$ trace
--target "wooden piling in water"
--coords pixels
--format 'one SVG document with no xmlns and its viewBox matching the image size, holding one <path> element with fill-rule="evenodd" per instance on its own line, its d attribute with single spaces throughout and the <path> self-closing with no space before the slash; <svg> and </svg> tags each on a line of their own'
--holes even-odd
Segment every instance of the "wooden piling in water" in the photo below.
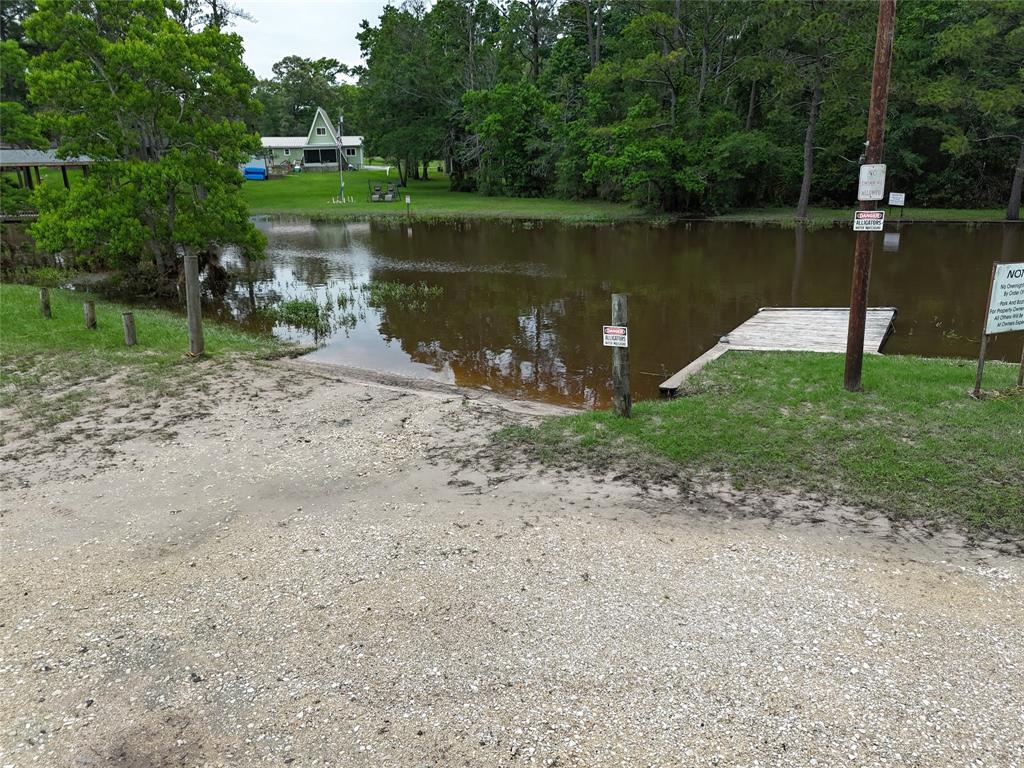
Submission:
<svg viewBox="0 0 1024 768">
<path fill-rule="evenodd" d="M 49 293 L 49 289 L 45 287 L 41 287 L 39 290 L 39 294 L 40 310 L 43 317 L 49 319 L 52 317 Z"/>
<path fill-rule="evenodd" d="M 83 309 L 85 328 L 94 330 L 97 328 L 97 324 L 95 310 L 95 306 L 93 301 L 85 301 L 83 304 Z"/>
<path fill-rule="evenodd" d="M 135 322 L 134 317 L 132 312 L 123 312 L 122 317 L 124 336 L 126 346 L 133 346 L 137 343 Z"/>
</svg>

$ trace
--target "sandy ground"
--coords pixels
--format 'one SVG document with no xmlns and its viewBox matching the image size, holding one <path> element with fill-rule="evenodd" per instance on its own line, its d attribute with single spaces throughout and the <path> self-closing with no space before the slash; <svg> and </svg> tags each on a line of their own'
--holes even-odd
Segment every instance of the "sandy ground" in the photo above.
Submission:
<svg viewBox="0 0 1024 768">
<path fill-rule="evenodd" d="M 989 548 L 967 548 L 955 534 L 931 537 L 891 525 L 882 517 L 806 498 L 742 494 L 716 483 L 642 491 L 627 482 L 474 459 L 492 429 L 550 409 L 432 385 L 419 386 L 295 362 L 237 364 L 231 376 L 186 399 L 91 409 L 53 435 L 4 446 L 0 611 L 0 766 L 1013 766 L 1024 765 L 1024 562 Z"/>
</svg>

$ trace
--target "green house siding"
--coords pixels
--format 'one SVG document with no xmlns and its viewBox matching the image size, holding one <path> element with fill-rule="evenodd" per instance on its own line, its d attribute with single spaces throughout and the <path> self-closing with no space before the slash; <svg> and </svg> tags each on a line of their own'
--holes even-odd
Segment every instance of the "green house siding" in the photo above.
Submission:
<svg viewBox="0 0 1024 768">
<path fill-rule="evenodd" d="M 278 166 L 288 163 L 301 164 L 311 170 L 330 170 L 338 167 L 338 137 L 329 116 L 322 108 L 318 108 L 307 135 L 303 137 L 272 137 L 267 140 L 271 145 L 266 150 L 273 165 Z M 361 137 L 348 137 L 348 143 L 341 148 L 341 155 L 350 167 L 359 168 L 363 166 L 364 153 L 362 145 L 353 142 L 361 141 Z M 274 146 L 275 143 L 289 146 Z"/>
</svg>

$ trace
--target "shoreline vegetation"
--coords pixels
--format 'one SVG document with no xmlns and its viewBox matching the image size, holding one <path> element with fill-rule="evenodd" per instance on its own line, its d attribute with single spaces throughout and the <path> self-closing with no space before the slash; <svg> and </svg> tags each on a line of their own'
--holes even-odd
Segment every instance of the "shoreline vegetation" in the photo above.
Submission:
<svg viewBox="0 0 1024 768">
<path fill-rule="evenodd" d="M 495 435 L 497 450 L 523 454 L 553 467 L 580 466 L 654 482 L 685 478 L 688 472 L 725 475 L 737 488 L 814 494 L 885 513 L 889 518 L 960 524 L 969 531 L 1024 537 L 1024 500 L 1020 482 L 1024 469 L 1024 390 L 1016 387 L 1017 366 L 1006 362 L 986 366 L 987 396 L 979 401 L 968 397 L 975 361 L 875 355 L 864 360 L 865 392 L 852 394 L 842 389 L 843 355 L 811 353 L 758 353 L 733 351 L 706 367 L 674 400 L 636 402 L 631 420 L 609 411 L 593 411 L 548 419 L 537 426 L 509 426 Z"/>
<path fill-rule="evenodd" d="M 473 220 L 536 221 L 555 221 L 571 224 L 605 225 L 635 223 L 663 226 L 673 223 L 698 222 L 728 222 L 788 227 L 796 227 L 795 208 L 762 208 L 737 210 L 722 214 L 702 217 L 671 215 L 660 212 L 648 212 L 628 204 L 596 200 L 487 196 L 480 193 L 450 191 L 448 177 L 438 173 L 426 181 L 411 181 L 407 187 L 398 187 L 397 202 L 369 202 L 370 187 L 378 184 L 386 190 L 388 182 L 398 184 L 397 174 L 365 170 L 344 172 L 346 197 L 354 198 L 353 202 L 344 204 L 331 202 L 340 194 L 338 173 L 302 173 L 260 181 L 246 181 L 243 186 L 243 195 L 253 215 L 301 215 L 320 220 L 469 221 Z M 953 209 L 908 207 L 900 214 L 899 208 L 887 209 L 887 224 L 932 222 L 976 224 L 1021 223 L 1004 221 L 1005 211 L 998 209 Z M 851 225 L 855 203 L 848 208 L 814 207 L 809 210 L 806 225 L 810 228 Z M 412 198 L 408 211 L 404 201 L 407 194 Z"/>
</svg>

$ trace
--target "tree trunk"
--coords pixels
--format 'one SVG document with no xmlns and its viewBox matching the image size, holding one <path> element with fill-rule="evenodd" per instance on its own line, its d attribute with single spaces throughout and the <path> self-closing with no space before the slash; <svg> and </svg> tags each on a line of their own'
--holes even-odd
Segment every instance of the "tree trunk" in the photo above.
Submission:
<svg viewBox="0 0 1024 768">
<path fill-rule="evenodd" d="M 795 216 L 796 220 L 806 220 L 812 179 L 814 154 L 814 137 L 822 95 L 822 89 L 820 85 L 815 85 L 812 93 L 804 145 L 804 163 L 803 176 L 798 204 Z"/>
<path fill-rule="evenodd" d="M 422 164 L 423 168 L 422 173 L 422 180 L 427 181 L 429 180 L 429 159 L 423 159 Z"/>
<path fill-rule="evenodd" d="M 406 160 L 407 176 L 411 176 L 412 180 L 420 180 L 419 166 L 418 162 L 410 158 Z"/>
<path fill-rule="evenodd" d="M 398 159 L 397 164 L 397 168 L 399 176 L 399 184 L 403 187 L 407 186 L 407 165 L 404 172 L 403 169 L 402 161 Z"/>
<path fill-rule="evenodd" d="M 1015 221 L 1019 220 L 1022 195 L 1022 187 L 1024 187 L 1024 141 L 1022 141 L 1019 155 L 1016 164 L 1007 208 L 1006 219 L 1010 221 Z"/>
<path fill-rule="evenodd" d="M 745 125 L 745 130 L 750 131 L 753 127 L 754 117 L 757 100 L 758 90 L 758 82 L 756 79 L 751 82 L 746 120 Z"/>
<path fill-rule="evenodd" d="M 540 63 L 540 29 L 541 23 L 539 11 L 539 0 L 530 0 L 531 25 L 530 32 L 530 76 L 531 82 L 535 83 L 539 77 Z"/>
</svg>

